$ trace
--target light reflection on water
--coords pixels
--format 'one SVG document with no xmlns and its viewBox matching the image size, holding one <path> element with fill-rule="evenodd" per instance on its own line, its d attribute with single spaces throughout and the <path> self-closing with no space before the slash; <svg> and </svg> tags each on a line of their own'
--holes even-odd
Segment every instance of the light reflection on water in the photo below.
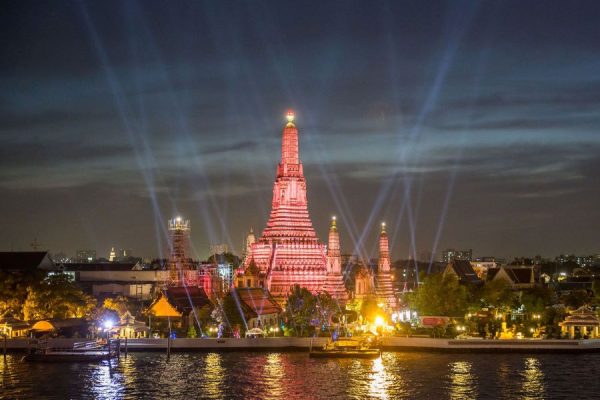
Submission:
<svg viewBox="0 0 600 400">
<path fill-rule="evenodd" d="M 284 379 L 284 372 L 281 361 L 281 353 L 272 353 L 267 356 L 263 372 L 265 387 L 270 396 L 270 398 L 277 399 L 283 398 L 282 380 Z"/>
<path fill-rule="evenodd" d="M 497 398 L 508 399 L 567 398 L 575 393 L 578 399 L 597 398 L 594 382 L 600 365 L 600 354 L 575 355 L 463 354 L 405 353 L 383 353 L 381 358 L 373 360 L 331 359 L 309 359 L 306 353 L 263 353 L 240 352 L 236 353 L 197 353 L 173 354 L 168 364 L 163 353 L 131 353 L 109 367 L 108 363 L 50 364 L 23 363 L 19 361 L 22 355 L 9 355 L 6 363 L 0 362 L 0 398 L 24 398 L 127 399 L 145 398 L 173 400 L 191 398 L 214 399 L 405 399 L 480 399 Z"/>
<path fill-rule="evenodd" d="M 545 395 L 544 374 L 541 369 L 541 365 L 539 360 L 535 358 L 526 358 L 524 370 L 522 373 L 523 377 L 523 383 L 522 387 L 523 393 L 523 399 L 545 399 Z"/>
<path fill-rule="evenodd" d="M 209 398 L 218 399 L 223 391 L 223 384 L 226 373 L 221 363 L 222 361 L 222 355 L 218 353 L 208 353 L 205 358 L 204 368 L 199 378 L 205 381 L 203 385 L 204 393 L 202 394 Z"/>
<path fill-rule="evenodd" d="M 472 365 L 470 362 L 462 361 L 457 361 L 449 364 L 450 374 L 450 390 L 449 395 L 451 400 L 468 399 L 477 399 L 477 389 L 476 376 L 472 370 Z"/>
<path fill-rule="evenodd" d="M 371 381 L 369 394 L 370 396 L 382 399 L 388 399 L 387 390 L 388 379 L 385 367 L 384 368 L 382 356 L 372 361 L 372 372 L 370 376 Z"/>
</svg>

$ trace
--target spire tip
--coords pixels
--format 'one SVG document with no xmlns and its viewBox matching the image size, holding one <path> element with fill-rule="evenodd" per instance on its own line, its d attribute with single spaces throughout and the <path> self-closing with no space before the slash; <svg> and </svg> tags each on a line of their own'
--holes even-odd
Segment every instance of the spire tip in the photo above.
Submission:
<svg viewBox="0 0 600 400">
<path fill-rule="evenodd" d="M 289 123 L 293 123 L 295 118 L 295 114 L 293 110 L 289 108 L 286 114 L 286 118 Z"/>
</svg>

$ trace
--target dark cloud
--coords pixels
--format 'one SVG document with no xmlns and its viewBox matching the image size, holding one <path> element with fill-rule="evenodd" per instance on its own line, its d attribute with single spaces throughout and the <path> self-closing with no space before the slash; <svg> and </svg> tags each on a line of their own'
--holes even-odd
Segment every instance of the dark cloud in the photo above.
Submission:
<svg viewBox="0 0 600 400">
<path fill-rule="evenodd" d="M 262 228 L 268 215 L 285 108 L 296 108 L 302 156 L 308 181 L 310 209 L 320 236 L 324 238 L 330 213 L 339 214 L 344 248 L 374 250 L 376 221 L 389 220 L 395 257 L 407 257 L 412 251 L 431 250 L 438 235 L 437 250 L 447 246 L 473 248 L 477 254 L 508 256 L 539 252 L 549 256 L 562 252 L 598 252 L 594 237 L 598 222 L 600 130 L 599 6 L 597 2 L 410 2 L 325 2 L 318 7 L 306 2 L 213 2 L 166 6 L 162 1 L 22 3 L 8 3 L 0 17 L 0 76 L 0 192 L 3 228 L 0 232 L 0 245 L 26 247 L 35 235 L 54 250 L 74 251 L 75 247 L 132 247 L 141 255 L 157 255 L 164 244 L 164 221 L 176 212 L 192 219 L 194 244 L 199 254 L 205 253 L 210 242 L 226 242 L 238 251 L 247 227 Z M 409 226 L 409 211 L 415 223 L 413 232 Z"/>
</svg>

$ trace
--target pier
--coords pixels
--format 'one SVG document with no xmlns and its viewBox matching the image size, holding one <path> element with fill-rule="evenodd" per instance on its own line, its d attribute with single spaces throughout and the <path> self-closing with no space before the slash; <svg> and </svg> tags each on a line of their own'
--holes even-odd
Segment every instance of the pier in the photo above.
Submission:
<svg viewBox="0 0 600 400">
<path fill-rule="evenodd" d="M 405 351 L 422 352 L 487 353 L 577 353 L 600 352 L 600 340 L 537 340 L 531 339 L 509 340 L 492 340 L 474 339 L 466 340 L 400 337 L 386 337 L 382 339 L 383 351 L 403 352 Z M 310 338 L 302 337 L 276 337 L 274 338 L 179 338 L 171 340 L 170 347 L 171 352 L 221 352 L 244 351 L 307 351 L 311 347 L 323 346 L 329 338 L 323 337 Z M 168 339 L 130 339 L 121 341 L 122 352 L 127 344 L 127 352 L 142 352 L 155 351 L 166 352 L 169 345 Z M 6 345 L 9 352 L 21 351 L 25 352 L 31 345 L 29 339 L 8 339 Z M 48 340 L 48 346 L 63 348 L 72 347 L 74 342 L 80 342 L 82 339 L 65 339 L 61 338 Z"/>
</svg>

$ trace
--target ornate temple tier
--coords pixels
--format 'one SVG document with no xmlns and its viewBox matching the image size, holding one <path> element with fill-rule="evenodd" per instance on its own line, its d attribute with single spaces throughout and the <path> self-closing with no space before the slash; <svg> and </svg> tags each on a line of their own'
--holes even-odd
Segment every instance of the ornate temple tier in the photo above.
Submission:
<svg viewBox="0 0 600 400">
<path fill-rule="evenodd" d="M 287 116 L 288 122 L 283 130 L 281 161 L 278 166 L 276 179 L 273 188 L 272 208 L 267 225 L 260 238 L 250 246 L 250 251 L 244 262 L 248 265 L 252 259 L 266 276 L 266 284 L 272 295 L 280 304 L 284 304 L 292 286 L 297 284 L 315 292 L 330 288 L 343 297 L 347 293 L 339 294 L 339 285 L 326 284 L 333 281 L 329 276 L 326 247 L 316 236 L 308 210 L 305 179 L 298 151 L 298 131 L 294 123 L 294 114 L 290 111 Z M 343 283 L 339 270 L 339 281 Z"/>
</svg>

